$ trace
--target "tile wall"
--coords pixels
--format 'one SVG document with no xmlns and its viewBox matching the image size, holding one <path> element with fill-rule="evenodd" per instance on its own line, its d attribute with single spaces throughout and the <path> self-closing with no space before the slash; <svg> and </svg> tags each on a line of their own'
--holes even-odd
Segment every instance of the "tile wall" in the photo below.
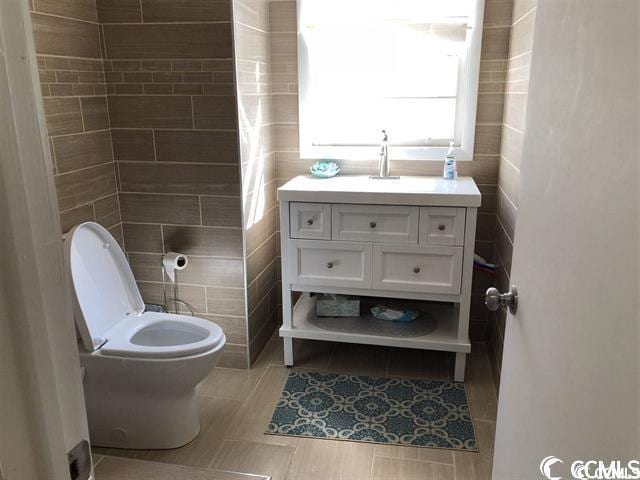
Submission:
<svg viewBox="0 0 640 480">
<path fill-rule="evenodd" d="M 508 291 L 510 284 L 511 258 L 515 239 L 516 221 L 518 206 L 522 147 L 524 134 L 531 54 L 537 0 L 514 0 L 512 22 L 503 119 L 498 193 L 497 202 L 496 259 L 500 267 L 497 278 L 498 288 L 502 291 Z M 492 315 L 489 332 L 489 340 L 494 376 L 499 380 L 501 367 L 506 314 L 500 311 L 497 315 Z"/>
<path fill-rule="evenodd" d="M 162 254 L 173 249 L 190 255 L 190 267 L 180 275 L 179 297 L 189 303 L 196 314 L 221 324 L 229 339 L 221 365 L 242 368 L 255 359 L 277 324 L 280 308 L 278 216 L 274 190 L 295 175 L 306 173 L 312 161 L 298 157 L 296 13 L 294 0 L 180 0 L 97 0 L 97 6 L 86 0 L 31 0 L 31 10 L 63 229 L 91 219 L 106 226 L 123 244 L 146 302 L 161 302 L 173 292 L 164 282 L 159 265 Z M 476 253 L 502 265 L 497 282 L 506 289 L 515 227 L 519 166 L 535 0 L 486 0 L 474 162 L 459 164 L 460 174 L 474 176 L 483 194 L 476 239 Z M 498 375 L 505 319 L 488 322 L 482 293 L 495 279 L 477 273 L 474 279 L 471 331 L 473 340 L 489 339 L 494 351 L 494 368 Z M 391 168 L 400 175 L 440 175 L 440 163 L 395 161 Z M 343 162 L 344 173 L 371 173 L 376 162 Z"/>
<path fill-rule="evenodd" d="M 269 36 L 268 0 L 233 0 L 234 22 L 235 61 L 237 76 L 239 130 L 242 173 L 243 223 L 245 238 L 247 306 L 248 314 L 248 339 L 251 364 L 255 360 L 277 326 L 278 309 L 280 290 L 277 281 L 279 266 L 276 226 L 277 219 L 272 100 L 271 95 L 271 71 Z"/>
<path fill-rule="evenodd" d="M 505 84 L 511 22 L 512 0 L 487 0 L 485 10 L 476 132 L 475 156 L 473 162 L 459 162 L 459 174 L 473 176 L 483 195 L 482 206 L 479 213 L 476 240 L 476 251 L 490 262 L 494 260 L 497 201 Z M 295 1 L 271 1 L 269 14 L 274 130 L 276 175 L 279 186 L 298 174 L 306 173 L 313 160 L 300 159 L 298 149 L 297 50 L 296 45 L 296 12 Z M 471 335 L 474 340 L 486 340 L 488 326 L 486 310 L 483 303 L 483 293 L 495 279 L 479 273 L 474 276 L 473 289 Z M 438 162 L 392 161 L 392 173 L 402 175 L 441 175 L 442 164 Z M 341 162 L 343 174 L 371 174 L 376 170 L 377 159 L 371 161 Z"/>
<path fill-rule="evenodd" d="M 246 321 L 241 213 L 241 189 L 238 147 L 238 128 L 234 78 L 233 41 L 230 1 L 169 0 L 98 0 L 98 18 L 104 46 L 104 71 L 115 161 L 119 176 L 119 193 L 126 251 L 145 301 L 163 303 L 166 295 L 173 298 L 173 288 L 162 275 L 160 264 L 163 253 L 176 250 L 189 256 L 189 267 L 178 274 L 179 283 L 178 298 L 187 301 L 197 315 L 217 322 L 227 334 L 227 343 L 219 365 L 244 368 L 247 363 Z"/>
<path fill-rule="evenodd" d="M 58 1 L 46 0 L 31 0 L 30 6 L 46 121 L 51 149 L 60 216 L 63 232 L 84 221 L 96 221 L 109 229 L 118 240 L 122 241 L 121 217 L 117 193 L 116 171 L 112 149 L 110 127 L 107 107 L 105 77 L 103 69 L 97 9 L 94 2 L 79 0 Z"/>
</svg>

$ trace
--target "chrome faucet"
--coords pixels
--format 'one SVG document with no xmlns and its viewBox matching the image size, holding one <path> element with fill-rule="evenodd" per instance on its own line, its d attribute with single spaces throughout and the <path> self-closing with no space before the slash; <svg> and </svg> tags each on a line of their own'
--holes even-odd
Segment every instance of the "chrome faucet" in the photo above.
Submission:
<svg viewBox="0 0 640 480">
<path fill-rule="evenodd" d="M 379 154 L 380 158 L 378 168 L 378 176 L 370 176 L 370 178 L 375 179 L 398 179 L 398 176 L 390 176 L 389 173 L 390 167 L 389 169 L 388 148 L 388 136 L 386 130 L 382 130 L 382 134 L 383 136 Z"/>
</svg>

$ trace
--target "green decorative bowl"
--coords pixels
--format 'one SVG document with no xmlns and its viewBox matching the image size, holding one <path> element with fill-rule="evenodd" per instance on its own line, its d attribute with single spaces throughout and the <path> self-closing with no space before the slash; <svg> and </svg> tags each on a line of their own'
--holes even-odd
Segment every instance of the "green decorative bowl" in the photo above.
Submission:
<svg viewBox="0 0 640 480">
<path fill-rule="evenodd" d="M 336 176 L 340 171 L 340 167 L 338 163 L 331 161 L 324 160 L 314 163 L 310 168 L 310 172 L 313 176 L 321 178 L 328 178 Z"/>
</svg>

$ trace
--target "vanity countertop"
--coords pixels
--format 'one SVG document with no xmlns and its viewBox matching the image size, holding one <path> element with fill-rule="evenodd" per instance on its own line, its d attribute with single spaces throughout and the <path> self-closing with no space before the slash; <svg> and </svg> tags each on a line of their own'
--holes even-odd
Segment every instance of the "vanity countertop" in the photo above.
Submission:
<svg viewBox="0 0 640 480">
<path fill-rule="evenodd" d="M 364 175 L 340 175 L 327 179 L 314 177 L 310 175 L 302 175 L 294 178 L 278 189 L 278 200 L 294 202 L 320 202 L 366 204 L 468 207 L 479 207 L 481 203 L 481 195 L 472 177 L 460 177 L 456 180 L 445 180 L 436 176 L 402 176 L 397 179 L 372 179 Z"/>
</svg>

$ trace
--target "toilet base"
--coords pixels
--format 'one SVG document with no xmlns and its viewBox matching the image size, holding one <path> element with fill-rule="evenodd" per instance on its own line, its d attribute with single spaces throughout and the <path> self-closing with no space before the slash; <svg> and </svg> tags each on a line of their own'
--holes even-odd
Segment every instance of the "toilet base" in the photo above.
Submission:
<svg viewBox="0 0 640 480">
<path fill-rule="evenodd" d="M 86 369 L 84 385 L 91 444 L 100 447 L 147 450 L 179 448 L 195 439 L 200 431 L 198 408 L 195 387 L 207 376 L 214 364 L 223 345 L 213 350 L 189 357 L 163 359 L 131 358 L 102 355 L 97 352 L 80 354 L 81 363 Z"/>
<path fill-rule="evenodd" d="M 91 402 L 87 399 L 87 411 L 90 435 L 92 445 L 101 447 L 148 450 L 177 448 L 185 445 L 195 439 L 201 432 L 195 390 L 189 394 L 171 398 L 155 399 L 148 402 L 133 398 L 129 395 L 123 395 L 118 398 L 111 396 L 109 410 L 102 407 L 99 402 Z M 89 403 L 94 403 L 93 409 Z"/>
</svg>

